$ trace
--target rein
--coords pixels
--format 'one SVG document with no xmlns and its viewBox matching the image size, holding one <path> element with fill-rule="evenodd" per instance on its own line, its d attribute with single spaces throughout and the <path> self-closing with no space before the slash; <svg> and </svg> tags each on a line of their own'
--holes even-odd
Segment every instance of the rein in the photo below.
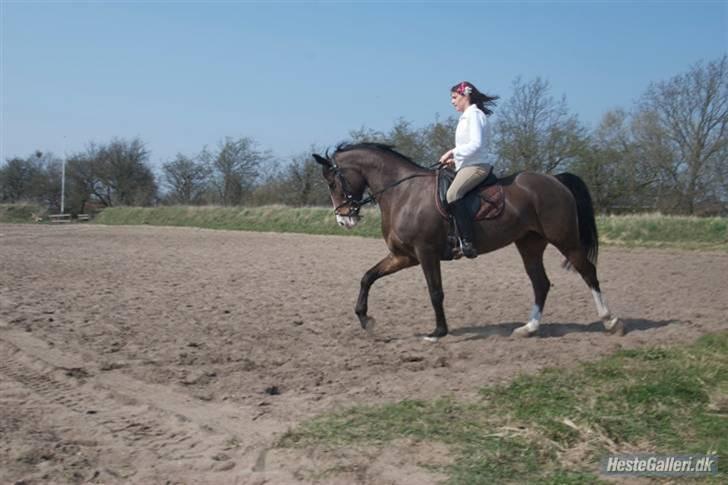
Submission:
<svg viewBox="0 0 728 485">
<path fill-rule="evenodd" d="M 419 177 L 428 176 L 430 174 L 412 174 L 387 185 L 379 191 L 372 193 L 367 197 L 362 199 L 356 200 L 352 194 L 348 187 L 348 183 L 341 170 L 332 157 L 331 161 L 335 177 L 340 181 L 341 187 L 346 199 L 346 201 L 334 208 L 335 215 L 340 215 L 344 217 L 358 216 L 360 210 L 362 206 L 375 202 L 377 197 L 388 190 L 397 186 L 408 180 Z M 443 166 L 437 162 L 425 168 L 430 171 L 437 171 Z M 339 209 L 347 205 L 351 207 L 347 215 L 339 214 Z"/>
</svg>

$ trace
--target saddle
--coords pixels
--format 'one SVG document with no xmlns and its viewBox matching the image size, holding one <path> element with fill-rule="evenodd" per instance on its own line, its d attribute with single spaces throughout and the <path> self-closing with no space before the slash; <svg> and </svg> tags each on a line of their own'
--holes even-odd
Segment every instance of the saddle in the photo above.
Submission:
<svg viewBox="0 0 728 485">
<path fill-rule="evenodd" d="M 473 220 L 478 221 L 496 218 L 502 213 L 505 205 L 505 199 L 503 187 L 498 182 L 498 178 L 491 172 L 487 178 L 480 184 L 470 191 L 463 199 L 466 206 L 468 208 Z M 437 209 L 443 218 L 448 219 L 450 218 L 447 208 L 448 206 L 446 196 L 448 190 L 455 176 L 454 171 L 447 169 L 438 170 L 435 196 Z"/>
</svg>

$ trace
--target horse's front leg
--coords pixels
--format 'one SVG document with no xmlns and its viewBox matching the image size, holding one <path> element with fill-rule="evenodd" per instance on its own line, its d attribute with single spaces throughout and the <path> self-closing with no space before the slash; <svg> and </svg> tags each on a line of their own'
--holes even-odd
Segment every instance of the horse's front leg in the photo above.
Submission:
<svg viewBox="0 0 728 485">
<path fill-rule="evenodd" d="M 362 328 L 366 329 L 368 325 L 373 319 L 367 316 L 368 308 L 368 298 L 371 285 L 378 279 L 382 277 L 396 272 L 402 269 L 413 266 L 417 264 L 417 260 L 410 256 L 404 255 L 396 255 L 391 253 L 366 272 L 361 281 L 361 287 L 355 310 L 360 322 Z"/>
<path fill-rule="evenodd" d="M 441 337 L 447 336 L 448 330 L 443 306 L 444 296 L 442 285 L 440 259 L 438 251 L 418 251 L 418 256 L 427 282 L 429 294 L 436 318 L 436 327 L 434 331 L 426 336 L 425 340 L 433 342 L 437 341 Z"/>
</svg>

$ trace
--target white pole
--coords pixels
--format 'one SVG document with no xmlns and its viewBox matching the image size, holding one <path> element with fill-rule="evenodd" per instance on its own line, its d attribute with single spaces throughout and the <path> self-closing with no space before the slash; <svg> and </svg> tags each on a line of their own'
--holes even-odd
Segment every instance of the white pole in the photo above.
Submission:
<svg viewBox="0 0 728 485">
<path fill-rule="evenodd" d="M 63 135 L 64 151 L 64 156 L 62 164 L 62 184 L 61 191 L 62 189 L 61 198 L 61 202 L 60 213 L 64 215 L 65 203 L 65 168 L 67 157 L 67 137 Z"/>
<path fill-rule="evenodd" d="M 64 157 L 62 165 L 62 185 L 61 204 L 61 208 L 60 213 L 64 215 L 65 189 L 65 169 L 66 161 L 65 157 Z"/>
</svg>

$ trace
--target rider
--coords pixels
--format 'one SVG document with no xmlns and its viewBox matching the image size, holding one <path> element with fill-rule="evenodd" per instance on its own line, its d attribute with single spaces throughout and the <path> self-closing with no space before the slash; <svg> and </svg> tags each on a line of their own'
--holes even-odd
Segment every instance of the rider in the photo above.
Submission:
<svg viewBox="0 0 728 485">
<path fill-rule="evenodd" d="M 469 258 L 477 257 L 477 251 L 473 245 L 473 228 L 470 213 L 462 202 L 465 195 L 488 177 L 493 167 L 487 162 L 486 153 L 488 134 L 487 115 L 491 115 L 498 96 L 488 96 L 479 91 L 472 83 L 465 81 L 451 87 L 451 103 L 457 111 L 461 113 L 455 135 L 455 147 L 441 156 L 440 163 L 455 168 L 456 175 L 447 193 L 448 210 L 454 216 L 459 234 L 462 253 Z"/>
</svg>

